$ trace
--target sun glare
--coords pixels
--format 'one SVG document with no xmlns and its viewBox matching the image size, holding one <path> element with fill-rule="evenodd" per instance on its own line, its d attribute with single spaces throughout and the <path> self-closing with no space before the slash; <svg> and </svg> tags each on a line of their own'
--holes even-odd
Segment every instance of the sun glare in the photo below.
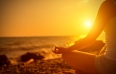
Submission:
<svg viewBox="0 0 116 74">
<path fill-rule="evenodd" d="M 91 21 L 86 21 L 85 24 L 86 27 L 90 28 L 91 26 Z"/>
</svg>

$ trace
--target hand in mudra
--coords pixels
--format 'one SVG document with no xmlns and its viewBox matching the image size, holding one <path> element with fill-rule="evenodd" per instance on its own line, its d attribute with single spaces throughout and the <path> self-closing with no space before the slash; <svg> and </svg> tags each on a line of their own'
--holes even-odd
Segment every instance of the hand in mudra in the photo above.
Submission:
<svg viewBox="0 0 116 74">
<path fill-rule="evenodd" d="M 56 54 L 60 54 L 64 53 L 69 52 L 68 48 L 60 47 L 55 47 L 54 50 L 51 51 L 54 52 Z"/>
</svg>

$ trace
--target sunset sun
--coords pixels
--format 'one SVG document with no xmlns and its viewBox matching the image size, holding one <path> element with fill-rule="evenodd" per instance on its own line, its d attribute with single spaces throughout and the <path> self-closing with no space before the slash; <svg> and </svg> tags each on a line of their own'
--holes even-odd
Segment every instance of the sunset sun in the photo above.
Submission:
<svg viewBox="0 0 116 74">
<path fill-rule="evenodd" d="M 92 24 L 92 22 L 90 21 L 85 21 L 85 26 L 88 28 L 90 28 Z"/>
</svg>

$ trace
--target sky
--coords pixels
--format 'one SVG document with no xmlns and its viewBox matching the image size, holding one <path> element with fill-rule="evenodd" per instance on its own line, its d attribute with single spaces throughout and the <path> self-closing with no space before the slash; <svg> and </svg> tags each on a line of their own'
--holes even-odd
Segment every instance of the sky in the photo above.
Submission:
<svg viewBox="0 0 116 74">
<path fill-rule="evenodd" d="M 96 16 L 98 10 L 101 4 L 104 0 L 0 0 L 0 37 L 11 37 L 28 36 L 68 36 L 84 34 L 88 32 L 90 28 L 90 27 L 85 26 L 85 24 L 88 20 L 90 22 L 88 23 L 93 23 Z"/>
</svg>

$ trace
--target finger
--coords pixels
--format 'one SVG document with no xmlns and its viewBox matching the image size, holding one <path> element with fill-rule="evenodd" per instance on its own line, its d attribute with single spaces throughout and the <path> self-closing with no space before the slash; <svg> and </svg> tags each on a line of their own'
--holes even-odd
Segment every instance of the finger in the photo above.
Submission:
<svg viewBox="0 0 116 74">
<path fill-rule="evenodd" d="M 53 51 L 52 52 L 56 54 L 61 54 L 59 52 Z"/>
<path fill-rule="evenodd" d="M 53 53 L 56 53 L 54 52 L 56 51 L 52 50 Z"/>
<path fill-rule="evenodd" d="M 56 51 L 56 47 L 51 51 L 55 52 Z"/>
<path fill-rule="evenodd" d="M 55 47 L 55 49 L 62 49 L 64 47 Z"/>
<path fill-rule="evenodd" d="M 59 49 L 59 47 L 55 46 L 55 49 Z"/>
<path fill-rule="evenodd" d="M 58 48 L 56 47 L 51 51 L 56 52 L 58 52 Z"/>
<path fill-rule="evenodd" d="M 59 51 L 60 50 L 55 48 L 55 49 L 51 51 L 56 54 L 61 54 L 61 52 Z"/>
<path fill-rule="evenodd" d="M 59 50 L 60 49 L 55 49 L 55 52 L 58 52 Z"/>
</svg>

